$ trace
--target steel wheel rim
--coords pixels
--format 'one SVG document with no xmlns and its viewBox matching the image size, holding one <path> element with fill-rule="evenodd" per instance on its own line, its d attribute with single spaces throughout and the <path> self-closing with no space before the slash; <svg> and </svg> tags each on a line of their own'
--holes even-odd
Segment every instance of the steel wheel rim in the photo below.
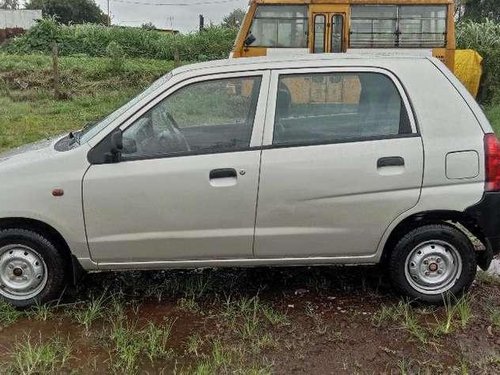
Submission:
<svg viewBox="0 0 500 375">
<path fill-rule="evenodd" d="M 36 297 L 45 287 L 48 279 L 47 266 L 41 255 L 29 246 L 18 244 L 12 244 L 0 248 L 0 295 L 13 300 L 25 300 Z"/>
<path fill-rule="evenodd" d="M 429 295 L 441 294 L 446 292 L 451 289 L 462 272 L 462 260 L 460 254 L 455 247 L 446 241 L 438 240 L 434 240 L 424 242 L 416 246 L 408 255 L 405 262 L 405 276 L 410 285 L 416 290 L 421 293 Z"/>
</svg>

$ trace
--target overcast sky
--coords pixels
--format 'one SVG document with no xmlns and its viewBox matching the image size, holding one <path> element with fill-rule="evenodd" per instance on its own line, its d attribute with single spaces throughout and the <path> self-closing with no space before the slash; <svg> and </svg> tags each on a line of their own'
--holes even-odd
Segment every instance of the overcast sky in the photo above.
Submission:
<svg viewBox="0 0 500 375">
<path fill-rule="evenodd" d="M 139 26 L 144 23 L 151 22 L 158 28 L 173 28 L 184 32 L 188 32 L 197 30 L 199 22 L 199 14 L 203 14 L 205 18 L 205 24 L 207 25 L 211 22 L 216 23 L 220 23 L 223 17 L 236 8 L 246 9 L 249 0 L 109 0 L 112 23 L 119 25 Z M 107 0 L 96 0 L 96 2 L 106 14 L 107 12 Z"/>
</svg>

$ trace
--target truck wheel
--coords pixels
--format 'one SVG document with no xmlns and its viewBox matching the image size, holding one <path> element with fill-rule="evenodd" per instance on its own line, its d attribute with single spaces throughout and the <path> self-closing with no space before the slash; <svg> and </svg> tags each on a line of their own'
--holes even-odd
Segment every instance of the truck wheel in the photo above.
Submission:
<svg viewBox="0 0 500 375">
<path fill-rule="evenodd" d="M 434 224 L 419 227 L 409 232 L 398 242 L 390 256 L 390 274 L 393 284 L 403 293 L 412 299 L 435 304 L 443 303 L 447 296 L 460 297 L 471 285 L 475 277 L 477 267 L 475 252 L 471 242 L 465 234 L 451 225 L 441 224 Z"/>
<path fill-rule="evenodd" d="M 65 284 L 67 268 L 61 255 L 50 241 L 38 233 L 23 229 L 6 229 L 0 231 L 0 297 L 17 307 L 25 307 L 58 299 Z"/>
</svg>

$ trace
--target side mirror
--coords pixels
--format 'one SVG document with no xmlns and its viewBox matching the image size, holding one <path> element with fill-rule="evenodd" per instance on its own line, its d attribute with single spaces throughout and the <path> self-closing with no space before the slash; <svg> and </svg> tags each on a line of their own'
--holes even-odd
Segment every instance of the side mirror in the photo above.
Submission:
<svg viewBox="0 0 500 375">
<path fill-rule="evenodd" d="M 110 138 L 110 155 L 109 155 L 112 162 L 119 162 L 121 158 L 121 156 L 123 149 L 123 133 L 121 129 L 116 129 L 111 133 Z"/>
<path fill-rule="evenodd" d="M 135 140 L 131 138 L 128 138 L 124 137 L 123 140 L 123 147 L 122 154 L 133 154 L 137 152 L 137 145 Z"/>
<path fill-rule="evenodd" d="M 251 33 L 249 34 L 248 35 L 244 41 L 244 45 L 246 46 L 250 46 L 252 44 L 256 41 L 256 37 Z"/>
</svg>

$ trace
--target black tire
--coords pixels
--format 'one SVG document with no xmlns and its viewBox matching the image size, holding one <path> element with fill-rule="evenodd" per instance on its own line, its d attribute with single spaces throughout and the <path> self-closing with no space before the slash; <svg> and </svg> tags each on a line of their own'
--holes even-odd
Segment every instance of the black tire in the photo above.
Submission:
<svg viewBox="0 0 500 375">
<path fill-rule="evenodd" d="M 389 259 L 389 271 L 393 285 L 412 300 L 435 304 L 441 304 L 449 297 L 459 298 L 468 290 L 474 280 L 477 268 L 476 257 L 473 245 L 467 236 L 461 231 L 451 225 L 443 224 L 431 224 L 422 226 L 412 230 L 399 240 L 392 252 Z M 443 284 L 443 288 L 448 289 L 436 292 L 427 290 L 423 292 L 418 288 L 426 288 L 427 286 L 420 287 L 422 282 L 415 274 L 422 275 L 419 266 L 428 267 L 422 276 L 428 280 L 435 276 L 439 278 L 434 268 L 441 266 L 433 261 L 432 254 L 428 255 L 430 261 L 415 264 L 412 259 L 427 259 L 425 255 L 413 255 L 419 252 L 420 246 L 432 246 L 433 240 L 439 246 L 443 244 L 443 248 L 447 248 L 446 244 L 451 245 L 445 252 L 455 254 L 461 263 L 461 268 L 459 272 L 458 262 L 452 262 L 453 266 L 448 268 L 457 271 L 449 277 L 448 284 Z M 417 280 L 409 282 L 408 277 Z M 446 274 L 448 271 L 439 270 Z M 427 273 L 431 274 L 430 278 Z M 447 262 L 443 261 L 443 265 Z"/>
<path fill-rule="evenodd" d="M 9 245 L 19 245 L 27 249 L 40 258 L 44 261 L 35 264 L 42 264 L 44 270 L 43 275 L 43 281 L 38 286 L 39 290 L 37 289 L 32 292 L 37 294 L 25 298 L 22 295 L 12 299 L 8 296 L 13 294 L 2 285 L 0 293 L 0 297 L 14 306 L 22 308 L 57 300 L 59 299 L 66 283 L 66 278 L 68 270 L 66 262 L 54 245 L 46 238 L 40 234 L 29 230 L 12 228 L 8 229 L 0 230 L 0 257 L 3 265 L 3 254 L 9 251 Z M 8 272 L 3 270 L 0 267 L 0 272 Z"/>
</svg>

